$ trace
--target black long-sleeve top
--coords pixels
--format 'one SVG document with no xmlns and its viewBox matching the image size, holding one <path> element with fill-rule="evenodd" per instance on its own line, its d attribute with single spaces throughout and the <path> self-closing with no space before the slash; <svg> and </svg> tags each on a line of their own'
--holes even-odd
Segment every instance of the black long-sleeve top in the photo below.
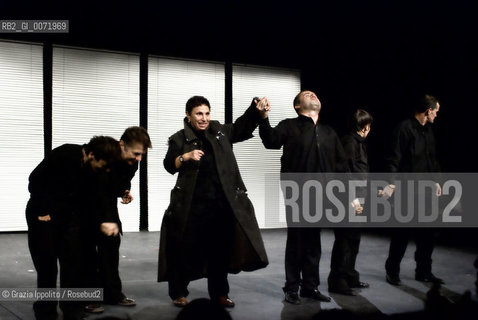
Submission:
<svg viewBox="0 0 478 320">
<path fill-rule="evenodd" d="M 270 126 L 268 118 L 264 119 L 260 122 L 259 130 L 260 136 L 264 145 L 267 149 L 280 149 L 283 145 L 283 154 L 281 158 L 281 172 L 349 172 L 343 148 L 341 143 L 336 133 L 331 127 L 319 123 L 315 124 L 312 118 L 300 114 L 297 118 L 286 119 L 282 121 L 274 128 Z"/>
<path fill-rule="evenodd" d="M 131 190 L 131 181 L 138 169 L 139 164 L 137 163 L 131 165 L 124 161 L 118 161 L 113 163 L 112 163 L 110 172 L 107 173 L 110 181 L 110 186 L 112 194 L 116 197 L 123 197 L 125 190 Z"/>
<path fill-rule="evenodd" d="M 388 159 L 388 170 L 393 173 L 398 172 L 440 172 L 440 167 L 436 157 L 435 138 L 430 124 L 422 125 L 414 118 L 401 122 L 394 132 L 392 143 L 392 151 Z"/>
<path fill-rule="evenodd" d="M 126 190 L 131 190 L 131 181 L 138 169 L 138 163 L 131 165 L 124 161 L 121 160 L 111 163 L 109 172 L 102 172 L 98 175 L 98 179 L 96 185 L 94 185 L 95 191 L 91 193 L 93 202 L 93 210 L 97 210 L 98 223 L 107 222 L 114 222 L 120 224 L 120 220 L 117 207 L 117 198 L 123 196 Z"/>
<path fill-rule="evenodd" d="M 351 132 L 343 137 L 342 138 L 342 142 L 344 149 L 345 154 L 350 171 L 355 174 L 352 177 L 354 180 L 358 178 L 363 179 L 367 179 L 366 175 L 369 171 L 368 156 L 367 152 L 366 139 L 362 137 L 355 132 Z M 367 191 L 365 187 L 361 187 L 357 189 L 357 196 L 361 197 L 365 197 L 367 195 Z"/>
<path fill-rule="evenodd" d="M 342 138 L 342 142 L 347 162 L 352 173 L 365 173 L 369 172 L 369 167 L 367 151 L 366 140 L 355 132 L 351 132 Z"/>
<path fill-rule="evenodd" d="M 215 157 L 211 143 L 207 139 L 204 132 L 194 130 L 199 140 L 200 148 L 204 153 L 199 162 L 199 168 L 193 198 L 193 203 L 212 200 L 219 201 L 217 199 L 224 200 L 225 198 L 217 171 Z"/>
<path fill-rule="evenodd" d="M 32 172 L 29 177 L 29 184 L 28 188 L 31 194 L 30 203 L 31 210 L 27 211 L 29 215 L 38 216 L 50 215 L 52 219 L 65 217 L 73 212 L 77 212 L 82 202 L 82 195 L 85 190 L 85 179 L 91 175 L 87 167 L 83 165 L 83 154 L 81 145 L 65 144 L 52 150 Z"/>
</svg>

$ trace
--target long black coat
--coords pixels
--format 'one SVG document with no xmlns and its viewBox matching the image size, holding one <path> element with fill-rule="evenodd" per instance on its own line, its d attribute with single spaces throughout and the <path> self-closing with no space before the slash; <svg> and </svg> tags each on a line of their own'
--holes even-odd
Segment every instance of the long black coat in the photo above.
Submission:
<svg viewBox="0 0 478 320">
<path fill-rule="evenodd" d="M 237 273 L 241 271 L 252 271 L 268 266 L 268 260 L 252 204 L 247 195 L 232 148 L 232 144 L 249 139 L 258 123 L 258 115 L 253 103 L 242 116 L 238 118 L 234 124 L 221 124 L 216 121 L 211 121 L 205 135 L 212 147 L 214 154 L 218 176 L 225 195 L 234 215 L 234 232 L 232 252 L 228 269 L 228 273 Z M 184 232 L 187 223 L 199 168 L 199 162 L 191 161 L 182 164 L 178 171 L 173 161 L 180 155 L 199 148 L 198 138 L 185 121 L 183 130 L 179 131 L 169 138 L 169 149 L 164 161 L 164 168 L 172 174 L 179 172 L 176 184 L 172 190 L 170 204 L 164 215 L 161 228 L 158 273 L 158 281 L 168 281 L 168 268 L 172 268 L 170 254 L 178 255 L 186 251 L 183 247 L 185 236 Z M 204 265 L 189 275 L 191 281 L 206 276 L 208 268 Z"/>
</svg>

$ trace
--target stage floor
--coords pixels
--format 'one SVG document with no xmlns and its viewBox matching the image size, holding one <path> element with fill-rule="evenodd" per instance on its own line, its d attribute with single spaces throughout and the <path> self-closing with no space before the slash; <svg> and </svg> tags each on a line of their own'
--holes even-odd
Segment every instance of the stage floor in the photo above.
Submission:
<svg viewBox="0 0 478 320">
<path fill-rule="evenodd" d="M 411 241 L 401 265 L 402 286 L 394 287 L 385 282 L 384 263 L 388 253 L 389 239 L 375 235 L 363 234 L 357 262 L 357 268 L 361 274 L 361 280 L 370 283 L 371 287 L 363 290 L 355 297 L 331 294 L 332 303 L 320 303 L 304 298 L 301 305 L 295 306 L 283 301 L 282 287 L 284 283 L 284 256 L 286 236 L 286 229 L 262 230 L 263 236 L 270 263 L 267 268 L 250 273 L 241 273 L 237 275 L 230 275 L 230 296 L 236 303 L 236 307 L 230 310 L 232 318 L 236 320 L 244 319 L 312 319 L 322 310 L 335 308 L 348 310 L 371 319 L 385 315 L 413 312 L 423 310 L 425 297 L 430 286 L 414 280 L 414 255 L 415 245 Z M 180 309 L 173 306 L 167 292 L 167 283 L 156 283 L 159 236 L 158 232 L 125 233 L 122 240 L 120 256 L 120 273 L 122 278 L 124 293 L 137 301 L 137 306 L 131 308 L 106 305 L 104 314 L 87 316 L 88 320 L 99 319 L 108 316 L 116 316 L 122 319 L 147 320 L 174 319 Z M 476 273 L 473 264 L 478 252 L 451 247 L 437 246 L 433 256 L 433 272 L 447 282 L 441 289 L 441 294 L 454 301 L 467 290 L 471 291 L 476 301 L 475 287 Z M 0 288 L 31 288 L 36 286 L 36 275 L 28 249 L 26 233 L 0 233 Z M 34 319 L 31 301 L 0 301 L 0 320 Z M 334 236 L 331 230 L 322 230 L 322 258 L 320 264 L 320 291 L 327 294 L 327 279 Z M 207 296 L 206 280 L 202 279 L 191 283 L 189 287 L 190 293 L 189 300 Z"/>
</svg>

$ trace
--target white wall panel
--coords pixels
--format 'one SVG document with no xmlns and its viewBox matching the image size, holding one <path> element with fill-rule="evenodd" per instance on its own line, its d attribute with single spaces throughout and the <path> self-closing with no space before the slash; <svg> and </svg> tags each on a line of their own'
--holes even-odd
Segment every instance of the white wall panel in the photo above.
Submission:
<svg viewBox="0 0 478 320">
<path fill-rule="evenodd" d="M 53 127 L 52 138 L 53 148 L 66 143 L 73 143 L 80 144 L 87 143 L 93 135 L 107 135 L 118 139 L 127 127 L 139 125 L 139 55 L 55 47 L 53 51 Z M 139 231 L 139 170 L 132 181 L 131 191 L 134 198 L 133 202 L 127 205 L 118 204 L 124 231 Z"/>
<path fill-rule="evenodd" d="M 234 150 L 243 179 L 248 190 L 248 194 L 254 205 L 258 222 L 261 228 L 270 228 L 285 227 L 284 208 L 282 196 L 279 192 L 278 183 L 280 176 L 280 158 L 283 150 L 266 150 L 263 146 L 259 134 L 259 128 L 253 133 L 256 137 L 244 142 L 235 145 Z M 300 75 L 298 71 L 249 66 L 233 65 L 233 119 L 237 119 L 246 109 L 254 96 L 262 97 L 267 96 L 270 102 L 272 109 L 269 115 L 271 126 L 275 126 L 283 119 L 296 117 L 297 115 L 293 108 L 293 99 L 300 90 Z"/>
<path fill-rule="evenodd" d="M 29 198 L 28 185 L 28 178 L 30 173 L 43 158 L 44 154 L 43 113 L 43 69 L 42 46 L 16 43 L 0 42 L 0 174 L 1 178 L 0 191 L 1 206 L 0 211 L 0 231 L 18 231 L 27 230 L 25 215 L 25 207 Z"/>
</svg>

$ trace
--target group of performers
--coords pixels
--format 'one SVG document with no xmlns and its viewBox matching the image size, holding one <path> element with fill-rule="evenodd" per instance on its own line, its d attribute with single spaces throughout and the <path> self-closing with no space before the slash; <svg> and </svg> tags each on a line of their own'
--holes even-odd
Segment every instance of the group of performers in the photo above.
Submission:
<svg viewBox="0 0 478 320">
<path fill-rule="evenodd" d="M 358 108 L 353 115 L 350 132 L 340 140 L 333 128 L 319 122 L 321 103 L 313 91 L 301 91 L 292 102 L 298 117 L 284 120 L 272 129 L 267 118 L 271 108 L 268 98 L 254 98 L 249 107 L 233 124 L 222 124 L 211 119 L 211 105 L 205 97 L 193 96 L 187 101 L 183 128 L 170 137 L 168 150 L 163 163 L 169 173 L 178 174 L 161 227 L 158 272 L 158 281 L 168 281 L 169 297 L 177 307 L 188 305 L 188 283 L 194 279 L 207 278 L 209 296 L 214 303 L 230 308 L 236 304 L 229 296 L 228 274 L 265 268 L 268 260 L 252 204 L 248 197 L 231 145 L 252 138 L 252 133 L 258 126 L 261 140 L 267 149 L 282 149 L 281 173 L 350 172 L 364 173 L 370 171 L 365 141 L 374 119 L 367 111 Z M 131 203 L 130 182 L 151 143 L 148 133 L 142 127 L 129 127 L 118 142 L 111 137 L 95 136 L 85 145 L 63 145 L 53 150 L 31 173 L 29 187 L 31 197 L 26 210 L 29 230 L 29 246 L 38 277 L 38 288 L 56 288 L 57 259 L 60 263 L 60 286 L 64 288 L 100 287 L 104 289 L 104 303 L 133 306 L 136 302 L 123 294 L 118 269 L 121 223 L 118 215 L 117 198 L 121 197 L 124 203 Z M 401 123 L 396 131 L 389 163 L 391 172 L 433 172 L 438 170 L 433 134 L 430 127 L 440 107 L 436 98 L 426 95 L 416 108 L 414 117 Z M 285 260 L 286 281 L 283 288 L 286 303 L 301 304 L 300 297 L 329 302 L 330 298 L 319 291 L 319 264 L 321 253 L 320 228 L 288 227 Z M 334 229 L 335 236 L 328 285 L 329 292 L 355 296 L 359 288 L 366 288 L 370 285 L 361 281 L 355 264 L 360 242 L 359 229 Z M 433 249 L 433 234 L 421 229 L 415 232 L 397 232 L 393 234 L 386 266 L 386 280 L 393 285 L 400 285 L 399 268 L 409 237 L 414 236 L 417 243 L 416 262 L 416 280 L 442 282 L 431 273 L 431 257 Z M 83 311 L 102 312 L 101 304 L 59 301 L 65 319 L 81 319 Z M 57 318 L 57 303 L 53 301 L 38 301 L 33 304 L 37 320 Z M 393 195 L 394 185 L 384 188 L 384 194 L 388 197 Z M 354 207 L 356 213 L 361 214 L 365 208 L 357 202 Z"/>
</svg>

